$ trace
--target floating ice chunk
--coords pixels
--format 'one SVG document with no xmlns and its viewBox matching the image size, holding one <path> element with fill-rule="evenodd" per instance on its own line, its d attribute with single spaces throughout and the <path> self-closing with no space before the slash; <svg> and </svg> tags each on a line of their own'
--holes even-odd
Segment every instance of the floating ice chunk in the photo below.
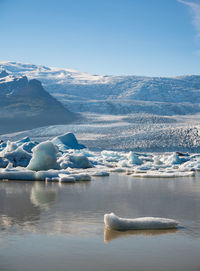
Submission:
<svg viewBox="0 0 200 271">
<path fill-rule="evenodd" d="M 21 147 L 19 147 L 13 151 L 8 152 L 4 152 L 4 158 L 5 158 L 10 162 L 12 163 L 14 167 L 19 167 L 17 166 L 25 167 L 29 164 L 31 157 L 31 155 L 27 152 L 20 146 Z"/>
<path fill-rule="evenodd" d="M 120 167 L 117 167 L 110 169 L 110 172 L 116 173 L 120 173 L 127 172 L 127 168 Z"/>
<path fill-rule="evenodd" d="M 160 165 L 164 164 L 163 163 L 159 158 L 160 157 L 155 156 L 153 160 L 154 164 L 159 166 Z"/>
<path fill-rule="evenodd" d="M 103 171 L 94 171 L 96 172 L 92 172 L 92 176 L 97 177 L 105 177 L 110 175 L 109 172 Z"/>
<path fill-rule="evenodd" d="M 125 160 L 122 160 L 117 163 L 117 167 L 130 167 L 129 161 Z"/>
<path fill-rule="evenodd" d="M 91 176 L 88 174 L 78 173 L 80 174 L 70 174 L 70 177 L 72 177 L 76 180 L 74 181 L 91 181 Z"/>
<path fill-rule="evenodd" d="M 52 142 L 48 141 L 47 141 L 39 144 L 32 149 L 33 155 L 27 168 L 31 170 L 38 171 L 42 170 L 57 169 L 58 167 L 56 155 L 57 153 L 57 149 L 53 144 Z"/>
<path fill-rule="evenodd" d="M 195 176 L 195 172 L 191 171 L 183 172 L 178 171 L 176 172 L 170 172 L 154 171 L 148 171 L 145 173 L 134 173 L 129 176 L 135 177 L 152 178 L 166 178 L 183 177 L 190 177 Z"/>
<path fill-rule="evenodd" d="M 76 180 L 75 177 L 65 174 L 59 174 L 59 180 L 60 182 L 69 183 L 75 183 Z"/>
<path fill-rule="evenodd" d="M 174 165 L 179 164 L 183 164 L 181 163 L 185 162 L 182 158 L 181 159 L 177 153 L 173 153 L 173 154 L 169 156 L 165 162 L 165 164 Z"/>
<path fill-rule="evenodd" d="M 129 152 L 128 157 L 128 159 L 129 163 L 137 165 L 141 165 L 142 163 L 142 162 L 135 153 L 131 152 Z"/>
<path fill-rule="evenodd" d="M 101 152 L 101 154 L 104 160 L 108 162 L 117 162 L 121 160 L 124 160 L 125 159 L 125 155 L 123 155 L 119 152 L 111 151 L 107 151 L 105 150 Z"/>
<path fill-rule="evenodd" d="M 12 152 L 18 148 L 17 144 L 14 142 L 7 141 L 6 145 L 3 150 L 2 152 L 1 150 L 0 156 L 3 157 L 4 157 L 5 154 L 9 152 Z"/>
<path fill-rule="evenodd" d="M 81 144 L 79 144 L 74 134 L 72 133 L 67 133 L 61 136 L 56 137 L 52 139 L 52 143 L 59 146 L 61 145 L 61 146 L 63 145 L 69 149 L 81 149 L 85 148 L 85 146 Z"/>
<path fill-rule="evenodd" d="M 35 172 L 35 179 L 37 180 L 54 181 L 58 182 L 58 181 L 62 182 L 65 177 L 67 182 L 67 178 L 70 178 L 71 182 L 73 178 L 74 181 L 89 181 L 91 180 L 91 176 L 88 174 L 82 173 L 70 174 L 70 172 L 66 170 L 49 170 L 45 171 L 39 171 Z"/>
<path fill-rule="evenodd" d="M 38 180 L 45 180 L 46 178 L 50 178 L 50 179 L 58 177 L 59 171 L 60 170 L 53 170 L 49 169 L 51 170 L 43 170 L 35 172 L 35 179 Z"/>
<path fill-rule="evenodd" d="M 58 162 L 60 163 L 60 167 L 63 169 L 65 169 L 69 167 L 74 168 L 81 168 L 85 169 L 87 168 L 91 168 L 92 166 L 90 162 L 87 157 L 80 153 L 78 154 L 72 154 L 74 155 L 68 154 L 64 154 L 64 156 L 60 158 Z"/>
<path fill-rule="evenodd" d="M 35 180 L 35 176 L 33 171 L 22 168 L 18 169 L 20 168 L 14 169 L 15 168 L 10 169 L 6 168 L 7 169 L 1 169 L 0 172 L 0 179 L 17 180 L 31 180 L 31 181 Z"/>
<path fill-rule="evenodd" d="M 77 168 L 84 168 L 84 169 L 92 167 L 91 166 L 91 165 L 87 157 L 82 154 L 75 154 L 77 155 L 72 155 L 71 157 L 71 161 L 75 164 Z"/>
<path fill-rule="evenodd" d="M 137 230 L 164 229 L 168 229 L 177 228 L 178 224 L 179 223 L 175 220 L 165 218 L 149 217 L 136 218 L 134 219 L 121 218 L 112 213 L 109 214 L 105 214 L 104 216 L 104 220 L 105 226 L 111 229 L 118 230 Z"/>
</svg>

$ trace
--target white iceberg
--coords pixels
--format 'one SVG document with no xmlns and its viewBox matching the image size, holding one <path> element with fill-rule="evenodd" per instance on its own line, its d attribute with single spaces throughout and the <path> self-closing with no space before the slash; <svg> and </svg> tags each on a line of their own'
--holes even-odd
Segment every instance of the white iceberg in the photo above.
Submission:
<svg viewBox="0 0 200 271">
<path fill-rule="evenodd" d="M 112 213 L 108 214 L 104 214 L 104 220 L 105 226 L 111 229 L 116 230 L 144 230 L 163 229 L 170 229 L 177 228 L 178 224 L 178 221 L 166 218 L 150 217 L 134 218 L 136 219 L 121 218 Z"/>
<path fill-rule="evenodd" d="M 58 168 L 57 159 L 56 155 L 58 151 L 56 147 L 54 146 L 52 142 L 48 141 L 47 141 L 39 144 L 32 149 L 33 155 L 27 168 L 34 171 L 47 170 L 52 169 L 56 169 Z"/>
<path fill-rule="evenodd" d="M 81 168 L 85 169 L 93 167 L 92 166 L 90 162 L 87 157 L 83 154 L 82 153 L 76 154 L 70 154 L 66 153 L 58 160 L 58 164 L 59 163 L 61 168 L 64 169 L 69 168 L 67 167 L 76 168 Z"/>
</svg>

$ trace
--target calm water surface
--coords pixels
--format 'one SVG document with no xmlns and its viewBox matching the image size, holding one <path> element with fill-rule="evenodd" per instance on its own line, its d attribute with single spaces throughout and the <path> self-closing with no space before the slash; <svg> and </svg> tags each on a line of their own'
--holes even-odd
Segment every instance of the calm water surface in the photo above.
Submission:
<svg viewBox="0 0 200 271">
<path fill-rule="evenodd" d="M 165 179 L 138 179 L 126 176 L 113 175 L 105 178 L 94 178 L 92 182 L 72 184 L 66 184 L 18 181 L 0 182 L 0 271 L 9 271 L 38 270 L 59 271 L 68 270 L 72 271 L 109 270 L 143 270 L 163 271 L 176 270 L 200 270 L 200 176 L 187 178 Z M 121 232 L 104 230 L 103 215 L 112 211 L 123 217 L 155 216 L 172 218 L 180 221 L 181 226 L 178 230 L 162 231 L 135 231 Z"/>
</svg>

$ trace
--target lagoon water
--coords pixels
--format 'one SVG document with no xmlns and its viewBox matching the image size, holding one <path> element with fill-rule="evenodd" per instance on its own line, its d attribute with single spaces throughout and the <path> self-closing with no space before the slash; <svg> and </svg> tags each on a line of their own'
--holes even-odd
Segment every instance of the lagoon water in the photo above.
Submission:
<svg viewBox="0 0 200 271">
<path fill-rule="evenodd" d="M 109 270 L 114 271 L 143 270 L 165 271 L 172 270 L 200 270 L 200 176 L 185 178 L 150 178 L 144 179 L 114 174 L 108 177 L 93 178 L 91 182 L 71 184 L 65 184 L 23 181 L 14 181 L 0 182 L 0 271 L 11 271 L 36 270 L 61 271 L 68 270 L 72 271 Z M 103 215 L 111 211 L 122 217 L 135 217 L 148 216 L 165 217 L 175 219 L 180 222 L 180 228 L 176 230 L 133 231 L 121 232 L 104 229 Z"/>
</svg>

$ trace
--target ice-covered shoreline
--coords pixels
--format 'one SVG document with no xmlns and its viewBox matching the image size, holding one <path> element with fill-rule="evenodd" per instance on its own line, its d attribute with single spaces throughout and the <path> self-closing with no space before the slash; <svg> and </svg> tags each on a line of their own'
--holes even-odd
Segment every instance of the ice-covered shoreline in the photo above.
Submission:
<svg viewBox="0 0 200 271">
<path fill-rule="evenodd" d="M 195 172 L 200 170 L 200 155 L 176 152 L 170 153 L 143 153 L 119 151 L 109 151 L 105 150 L 100 152 L 91 151 L 77 141 L 76 137 L 72 133 L 68 133 L 40 143 L 33 141 L 28 137 L 19 140 L 14 142 L 9 141 L 0 143 L 0 179 L 17 180 L 42 180 L 58 182 L 90 181 L 93 176 L 107 176 L 112 173 L 118 173 L 128 175 L 136 178 L 140 177 L 145 178 L 147 177 L 156 178 L 190 177 L 195 176 Z"/>
</svg>

